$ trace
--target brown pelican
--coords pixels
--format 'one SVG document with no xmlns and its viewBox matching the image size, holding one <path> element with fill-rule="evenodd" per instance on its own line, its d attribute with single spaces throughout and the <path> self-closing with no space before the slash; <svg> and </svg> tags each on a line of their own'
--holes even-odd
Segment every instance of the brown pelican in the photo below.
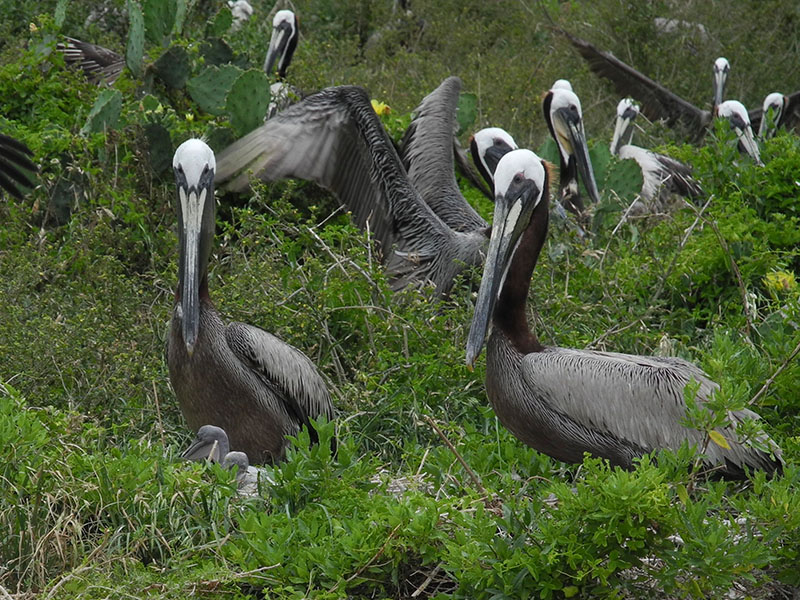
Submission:
<svg viewBox="0 0 800 600">
<path fill-rule="evenodd" d="M 272 69 L 277 59 L 277 74 L 279 79 L 284 79 L 299 39 L 299 27 L 298 20 L 292 10 L 279 10 L 273 18 L 273 30 L 264 63 L 264 70 L 268 75 Z"/>
<path fill-rule="evenodd" d="M 715 60 L 713 71 L 713 105 L 711 110 L 700 109 L 663 86 L 616 58 L 611 53 L 600 50 L 591 43 L 562 30 L 564 34 L 587 62 L 590 69 L 600 76 L 610 79 L 620 97 L 631 96 L 640 102 L 643 114 L 653 121 L 663 119 L 671 126 L 680 123 L 698 139 L 702 138 L 712 120 L 714 107 L 722 101 L 725 85 L 730 68 L 728 61 L 721 57 Z"/>
<path fill-rule="evenodd" d="M 800 107 L 800 91 L 787 96 L 777 92 L 766 95 L 761 111 L 750 111 L 749 115 L 753 128 L 758 124 L 758 138 L 763 139 L 769 139 L 774 135 L 778 128 L 784 125 L 788 127 L 796 123 L 798 116 L 797 112 Z"/>
<path fill-rule="evenodd" d="M 760 158 L 760 153 L 758 145 L 754 137 L 748 113 L 744 106 L 739 102 L 735 100 L 728 100 L 720 104 L 716 109 L 718 117 L 727 119 L 738 138 L 740 147 L 751 156 L 758 165 L 764 165 Z"/>
<path fill-rule="evenodd" d="M 249 186 L 250 173 L 264 180 L 271 181 L 294 177 L 313 181 L 332 191 L 351 212 L 358 226 L 369 230 L 380 245 L 394 288 L 399 289 L 412 282 L 432 282 L 439 296 L 447 296 L 455 278 L 466 266 L 483 264 L 488 228 L 485 223 L 472 231 L 454 231 L 425 202 L 410 180 L 392 143 L 375 112 L 365 91 L 360 87 L 344 86 L 322 90 L 289 107 L 223 151 L 219 157 L 217 177 L 232 191 L 242 191 Z M 441 154 L 431 153 L 427 161 L 427 168 L 453 179 L 452 143 L 448 141 Z M 450 200 L 466 208 L 466 204 L 460 194 Z"/>
<path fill-rule="evenodd" d="M 503 129 L 496 127 L 490 127 L 479 130 L 470 139 L 470 154 L 480 174 L 492 190 L 494 185 L 494 174 L 498 161 L 507 153 L 519 147 L 511 135 Z"/>
<path fill-rule="evenodd" d="M 79 67 L 90 81 L 99 85 L 104 84 L 111 86 L 120 75 L 125 65 L 125 58 L 113 51 L 103 47 L 73 38 L 65 36 L 66 42 L 57 44 L 57 48 L 63 55 L 67 65 Z"/>
<path fill-rule="evenodd" d="M 738 438 L 734 425 L 745 418 L 758 418 L 752 411 L 744 410 L 730 414 L 732 425 L 716 430 L 731 445 L 729 450 L 707 441 L 704 433 L 687 428 L 681 422 L 685 415 L 684 388 L 692 380 L 700 384 L 696 400 L 702 405 L 718 387 L 700 368 L 681 359 L 641 356 L 543 346 L 527 325 L 526 302 L 533 270 L 545 241 L 548 224 L 548 172 L 542 160 L 528 150 L 514 150 L 501 159 L 495 174 L 495 211 L 491 241 L 466 348 L 466 363 L 471 367 L 480 353 L 491 322 L 491 333 L 487 341 L 486 392 L 498 418 L 519 440 L 563 462 L 581 462 L 585 452 L 608 459 L 612 464 L 631 469 L 636 457 L 660 448 L 676 449 L 684 442 L 704 448 L 707 463 L 729 476 L 741 476 L 745 467 L 779 472 L 782 465 L 780 449 L 767 438 L 761 440 L 769 445 L 774 456 L 745 446 Z"/>
<path fill-rule="evenodd" d="M 630 144 L 633 133 L 633 122 L 639 111 L 639 107 L 629 97 L 618 102 L 615 128 L 610 149 L 612 153 L 622 159 L 634 159 L 642 169 L 643 183 L 640 195 L 646 206 L 647 213 L 655 209 L 661 210 L 669 204 L 671 195 L 695 198 L 703 193 L 699 183 L 691 177 L 691 167 L 673 158 Z"/>
<path fill-rule="evenodd" d="M 299 22 L 295 14 L 290 10 L 279 10 L 273 18 L 273 28 L 269 45 L 264 64 L 264 70 L 269 76 L 277 59 L 277 76 L 279 81 L 270 84 L 270 101 L 267 112 L 267 119 L 271 119 L 277 113 L 293 103 L 303 95 L 299 90 L 284 81 L 288 67 L 298 43 L 299 35 Z"/>
<path fill-rule="evenodd" d="M 197 432 L 202 425 L 211 424 L 224 429 L 234 450 L 243 451 L 256 463 L 277 461 L 283 457 L 288 435 L 295 435 L 301 426 L 307 427 L 313 442 L 319 439 L 309 420 L 324 416 L 331 421 L 334 415 L 330 396 L 323 380 L 313 363 L 300 351 L 257 327 L 237 322 L 225 324 L 209 298 L 207 266 L 214 235 L 215 217 L 214 180 L 216 167 L 214 153 L 199 139 L 190 139 L 182 144 L 175 153 L 173 163 L 178 191 L 178 212 L 180 249 L 179 280 L 166 351 L 171 382 L 187 424 Z"/>
<path fill-rule="evenodd" d="M 16 198 L 22 199 L 23 193 L 20 187 L 31 188 L 34 184 L 28 172 L 34 172 L 38 169 L 29 158 L 32 154 L 31 150 L 23 143 L 7 135 L 0 134 L 0 187 Z"/>
<path fill-rule="evenodd" d="M 580 101 L 566 80 L 558 80 L 555 86 L 546 93 L 543 100 L 543 114 L 549 130 L 559 149 L 560 163 L 560 194 L 562 206 L 580 217 L 584 215 L 584 205 L 578 187 L 578 173 L 591 199 L 595 203 L 599 202 L 599 196 L 586 142 Z"/>
</svg>

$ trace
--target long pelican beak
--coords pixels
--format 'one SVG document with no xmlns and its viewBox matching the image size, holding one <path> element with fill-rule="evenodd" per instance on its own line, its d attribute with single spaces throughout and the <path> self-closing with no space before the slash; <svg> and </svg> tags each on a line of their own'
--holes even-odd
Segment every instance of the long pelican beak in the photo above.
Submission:
<svg viewBox="0 0 800 600">
<path fill-rule="evenodd" d="M 742 146 L 758 165 L 763 166 L 763 163 L 760 158 L 760 151 L 757 143 L 754 137 L 751 125 L 749 121 L 745 121 L 739 114 L 734 114 L 729 117 L 730 123 L 737 135 L 739 141 Z"/>
<path fill-rule="evenodd" d="M 714 71 L 713 90 L 714 88 L 714 105 L 717 106 L 723 102 L 724 89 L 726 84 L 727 76 L 727 72 L 723 70 Z"/>
<path fill-rule="evenodd" d="M 542 192 L 532 180 L 524 180 L 521 184 L 510 186 L 506 193 L 496 194 L 493 225 L 487 257 L 466 346 L 466 364 L 471 370 L 484 344 L 497 300 L 510 262 L 520 237 L 529 225 L 533 210 L 542 197 Z"/>
<path fill-rule="evenodd" d="M 633 121 L 637 113 L 633 108 L 629 107 L 624 110 L 622 114 L 617 116 L 614 133 L 612 139 L 610 150 L 613 155 L 618 155 L 619 150 L 622 145 L 630 143 L 631 138 Z"/>
<path fill-rule="evenodd" d="M 483 160 L 487 170 L 493 177 L 500 159 L 506 154 L 514 149 L 509 145 L 501 140 L 500 142 L 489 147 L 488 147 L 483 156 Z"/>
<path fill-rule="evenodd" d="M 564 151 L 571 156 L 570 160 L 575 160 L 579 174 L 590 198 L 593 202 L 598 203 L 600 199 L 590 159 L 582 120 L 576 112 L 563 108 L 559 108 L 554 112 L 553 125 Z"/>
<path fill-rule="evenodd" d="M 182 312 L 182 334 L 188 353 L 192 354 L 199 330 L 199 288 L 202 275 L 201 270 L 206 266 L 201 264 L 202 219 L 206 202 L 213 202 L 213 198 L 209 198 L 208 188 L 187 187 L 180 185 L 178 189 L 180 208 L 180 262 L 179 275 L 180 305 Z"/>
<path fill-rule="evenodd" d="M 284 21 L 277 26 L 273 30 L 270 41 L 264 64 L 264 71 L 268 74 L 270 74 L 273 66 L 278 58 L 285 54 L 291 34 L 291 26 L 288 22 Z"/>
</svg>

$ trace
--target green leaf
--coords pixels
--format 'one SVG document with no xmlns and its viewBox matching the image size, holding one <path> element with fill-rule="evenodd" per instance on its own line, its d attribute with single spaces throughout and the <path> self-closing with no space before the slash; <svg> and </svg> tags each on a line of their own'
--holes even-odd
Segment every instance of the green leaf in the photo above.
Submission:
<svg viewBox="0 0 800 600">
<path fill-rule="evenodd" d="M 126 64 L 136 78 L 141 76 L 143 67 L 144 39 L 144 20 L 141 7 L 136 0 L 128 0 L 127 4 L 129 19 L 129 29 L 126 53 Z"/>
<path fill-rule="evenodd" d="M 114 129 L 119 118 L 122 102 L 122 95 L 120 91 L 115 89 L 104 89 L 98 96 L 89 114 L 85 123 L 80 132 L 82 134 L 103 132 L 106 129 Z"/>
<path fill-rule="evenodd" d="M 709 435 L 710 439 L 717 445 L 726 450 L 730 450 L 731 448 L 728 442 L 724 436 L 717 430 L 710 430 Z"/>
</svg>

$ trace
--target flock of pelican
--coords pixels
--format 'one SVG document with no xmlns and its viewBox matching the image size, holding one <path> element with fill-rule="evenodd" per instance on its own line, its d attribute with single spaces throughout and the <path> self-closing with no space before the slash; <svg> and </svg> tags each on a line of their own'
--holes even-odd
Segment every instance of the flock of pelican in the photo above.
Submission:
<svg viewBox="0 0 800 600">
<path fill-rule="evenodd" d="M 314 421 L 336 419 L 331 396 L 317 367 L 300 351 L 262 329 L 243 323 L 226 323 L 210 301 L 207 268 L 215 237 L 215 183 L 230 192 L 246 193 L 253 178 L 274 181 L 293 177 L 313 181 L 334 193 L 359 226 L 370 231 L 380 250 L 393 288 L 432 283 L 438 297 L 447 297 L 459 272 L 471 266 L 484 268 L 466 348 L 466 361 L 470 371 L 486 345 L 486 392 L 498 418 L 522 442 L 559 460 L 576 463 L 587 453 L 629 470 L 646 453 L 687 443 L 702 451 L 704 464 L 717 475 L 742 478 L 748 470 L 781 471 L 781 449 L 765 435 L 754 444 L 740 438 L 736 424 L 759 416 L 748 409 L 728 414 L 728 423 L 715 431 L 727 444 L 708 444 L 708 434 L 685 426 L 685 387 L 696 383 L 696 403 L 705 404 L 719 387 L 697 366 L 681 359 L 543 346 L 527 324 L 526 309 L 532 274 L 547 236 L 554 167 L 517 143 L 501 128 L 486 128 L 470 138 L 470 151 L 477 168 L 493 192 L 494 214 L 491 226 L 464 200 L 454 176 L 456 109 L 462 82 L 451 76 L 421 102 L 401 143 L 396 148 L 362 88 L 354 86 L 329 87 L 281 110 L 218 154 L 199 138 L 186 141 L 175 152 L 173 162 L 177 191 L 179 254 L 178 282 L 166 347 L 170 379 L 184 417 L 198 437 L 183 457 L 237 465 L 242 478 L 250 463 L 270 463 L 284 459 L 288 437 L 306 427 L 312 441 L 318 441 Z M 711 111 L 700 110 L 587 42 L 568 36 L 593 69 L 612 80 L 623 95 L 639 98 L 643 114 L 705 131 L 714 116 L 729 119 L 746 151 L 760 163 L 749 114 L 738 102 L 722 100 L 729 63 L 721 58 L 714 63 L 714 105 Z M 543 96 L 542 114 L 560 153 L 555 210 L 585 225 L 588 216 L 578 183 L 579 177 L 592 203 L 600 200 L 588 152 L 580 102 L 568 81 L 559 79 Z M 631 144 L 631 123 L 641 109 L 628 97 L 619 102 L 611 152 L 636 161 L 643 171 L 642 210 L 665 207 L 670 196 L 698 197 L 704 192 L 685 164 Z M 264 67 L 269 73 L 276 64 L 282 86 L 299 31 L 292 11 L 278 11 Z M 69 38 L 61 47 L 67 58 L 96 78 L 115 79 L 122 67 L 107 50 Z M 25 150 L 9 138 L 0 137 L 0 186 L 18 195 L 14 179 L 25 184 L 14 164 L 31 169 Z M 788 98 L 775 93 L 765 100 L 759 136 L 768 136 L 793 109 Z"/>
</svg>

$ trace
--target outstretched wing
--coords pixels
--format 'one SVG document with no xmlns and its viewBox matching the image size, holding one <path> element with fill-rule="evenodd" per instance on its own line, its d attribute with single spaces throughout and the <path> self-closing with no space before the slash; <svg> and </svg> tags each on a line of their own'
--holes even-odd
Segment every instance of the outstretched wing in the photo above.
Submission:
<svg viewBox="0 0 800 600">
<path fill-rule="evenodd" d="M 125 58 L 107 48 L 65 36 L 66 42 L 57 44 L 57 49 L 62 53 L 67 64 L 79 67 L 90 81 L 112 85 L 120 75 L 125 64 Z"/>
<path fill-rule="evenodd" d="M 359 226 L 370 231 L 381 245 L 390 273 L 400 276 L 401 286 L 413 281 L 433 281 L 440 294 L 446 294 L 455 275 L 466 264 L 476 264 L 476 243 L 470 235 L 452 231 L 429 207 L 411 184 L 389 137 L 376 115 L 364 90 L 353 85 L 324 89 L 291 106 L 217 155 L 216 178 L 230 190 L 241 191 L 248 187 L 250 173 L 266 181 L 294 178 L 311 180 L 332 191 L 350 211 Z M 453 259 L 463 263 L 453 274 Z"/>
<path fill-rule="evenodd" d="M 702 134 L 711 119 L 710 111 L 700 109 L 663 86 L 616 58 L 610 53 L 599 49 L 591 43 L 562 30 L 564 34 L 587 62 L 590 69 L 597 74 L 612 81 L 618 94 L 635 98 L 641 105 L 642 112 L 651 120 L 665 119 L 669 125 L 679 122 L 697 134 Z"/>
<path fill-rule="evenodd" d="M 451 76 L 446 79 L 432 92 L 426 96 L 415 110 L 415 115 L 400 143 L 400 155 L 411 182 L 422 198 L 452 230 L 464 232 L 488 227 L 488 223 L 466 202 L 459 189 L 454 175 L 454 143 L 457 126 L 456 117 L 461 81 L 458 77 Z"/>
<path fill-rule="evenodd" d="M 29 158 L 32 154 L 31 150 L 23 143 L 9 136 L 0 134 L 0 186 L 18 199 L 22 199 L 22 191 L 19 187 L 30 188 L 34 185 L 29 172 L 36 172 L 37 168 Z"/>
</svg>

